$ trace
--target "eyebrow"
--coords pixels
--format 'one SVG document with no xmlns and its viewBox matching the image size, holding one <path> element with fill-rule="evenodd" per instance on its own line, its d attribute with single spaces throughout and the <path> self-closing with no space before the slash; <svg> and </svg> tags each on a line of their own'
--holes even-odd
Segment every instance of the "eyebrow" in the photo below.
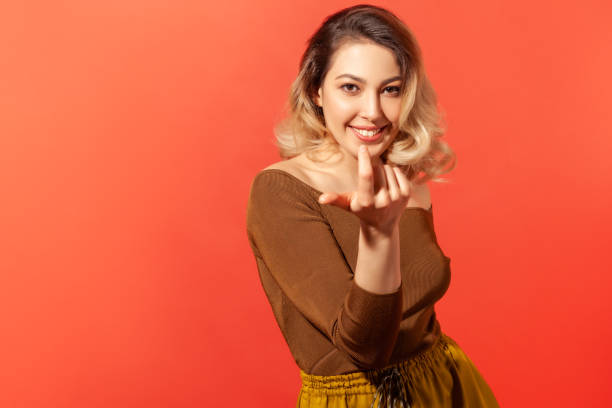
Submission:
<svg viewBox="0 0 612 408">
<path fill-rule="evenodd" d="M 361 83 L 365 83 L 366 81 L 365 80 L 361 78 L 351 74 L 345 73 L 346 74 L 342 74 L 334 79 L 338 79 L 344 77 L 350 78 L 356 81 Z M 381 85 L 385 85 L 386 84 L 397 80 L 401 80 L 403 78 L 400 76 L 394 76 L 396 77 L 389 78 L 385 80 L 381 83 Z"/>
</svg>

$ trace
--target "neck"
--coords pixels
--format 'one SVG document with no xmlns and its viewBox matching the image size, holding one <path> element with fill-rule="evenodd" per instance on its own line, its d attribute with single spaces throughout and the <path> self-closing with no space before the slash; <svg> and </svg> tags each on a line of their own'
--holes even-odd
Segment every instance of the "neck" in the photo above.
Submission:
<svg viewBox="0 0 612 408">
<path fill-rule="evenodd" d="M 324 156 L 325 160 L 322 162 L 317 163 L 317 167 L 324 169 L 329 172 L 334 174 L 335 178 L 339 179 L 344 184 L 348 187 L 352 186 L 356 191 L 358 184 L 358 171 L 359 165 L 358 158 L 354 156 L 344 149 L 340 148 L 334 155 Z M 371 156 L 370 159 L 373 171 L 375 172 L 377 166 L 383 165 L 381 158 L 378 156 Z"/>
</svg>

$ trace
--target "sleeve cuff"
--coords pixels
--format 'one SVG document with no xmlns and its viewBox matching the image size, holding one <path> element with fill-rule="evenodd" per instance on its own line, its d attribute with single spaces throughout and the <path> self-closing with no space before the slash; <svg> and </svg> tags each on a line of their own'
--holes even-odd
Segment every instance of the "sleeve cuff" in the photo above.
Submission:
<svg viewBox="0 0 612 408">
<path fill-rule="evenodd" d="M 403 295 L 403 281 L 396 292 L 385 294 L 373 293 L 361 287 L 353 280 L 345 301 L 342 328 L 350 339 L 355 343 L 365 345 L 381 342 L 385 343 L 384 339 L 388 337 L 395 339 L 401 319 Z"/>
</svg>

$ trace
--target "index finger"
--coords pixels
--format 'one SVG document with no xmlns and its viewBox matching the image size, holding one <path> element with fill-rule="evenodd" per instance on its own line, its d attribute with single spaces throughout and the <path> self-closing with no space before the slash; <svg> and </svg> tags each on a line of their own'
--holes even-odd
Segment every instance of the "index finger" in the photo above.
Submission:
<svg viewBox="0 0 612 408">
<path fill-rule="evenodd" d="M 373 202 L 374 188 L 374 183 L 373 170 L 368 150 L 365 145 L 361 145 L 359 149 L 358 158 L 358 193 L 361 200 L 364 200 L 361 205 L 368 205 Z"/>
</svg>

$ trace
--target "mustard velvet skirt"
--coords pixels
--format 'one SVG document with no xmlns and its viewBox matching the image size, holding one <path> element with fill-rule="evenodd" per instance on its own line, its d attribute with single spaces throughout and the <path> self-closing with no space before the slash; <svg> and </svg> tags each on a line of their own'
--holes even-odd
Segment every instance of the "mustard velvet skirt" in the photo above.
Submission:
<svg viewBox="0 0 612 408">
<path fill-rule="evenodd" d="M 379 369 L 356 372 L 341 375 L 325 376 L 310 375 L 300 370 L 302 383 L 297 402 L 297 408 L 375 408 L 422 408 L 445 407 L 495 408 L 499 405 L 492 391 L 473 363 L 453 339 L 443 333 L 440 338 L 433 346 L 408 360 Z"/>
</svg>

